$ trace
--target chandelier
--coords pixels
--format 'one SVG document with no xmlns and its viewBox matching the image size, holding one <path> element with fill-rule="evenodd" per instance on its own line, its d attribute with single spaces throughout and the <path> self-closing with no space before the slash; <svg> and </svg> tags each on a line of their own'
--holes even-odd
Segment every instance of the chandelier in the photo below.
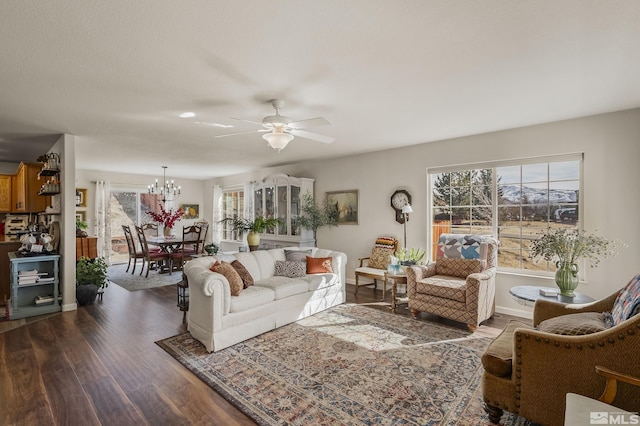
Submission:
<svg viewBox="0 0 640 426">
<path fill-rule="evenodd" d="M 166 178 L 166 172 L 167 166 L 162 166 L 163 170 L 163 179 L 164 185 L 160 186 L 158 184 L 158 179 L 155 180 L 155 184 L 148 186 L 148 194 L 158 194 L 162 196 L 162 201 L 163 203 L 168 201 L 171 202 L 178 199 L 181 193 L 181 187 L 175 185 L 173 180 L 169 181 Z"/>
</svg>

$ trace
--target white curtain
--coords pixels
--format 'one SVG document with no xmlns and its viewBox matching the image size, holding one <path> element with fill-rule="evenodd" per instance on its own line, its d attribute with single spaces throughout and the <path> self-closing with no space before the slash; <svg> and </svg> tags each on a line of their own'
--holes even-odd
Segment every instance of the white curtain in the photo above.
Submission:
<svg viewBox="0 0 640 426">
<path fill-rule="evenodd" d="M 253 220 L 255 212 L 254 199 L 254 191 L 256 184 L 255 182 L 244 183 L 243 189 L 244 193 L 244 205 L 243 218 L 247 218 Z"/>
<path fill-rule="evenodd" d="M 96 181 L 96 188 L 95 211 L 95 234 L 98 239 L 97 246 L 98 256 L 103 257 L 108 265 L 111 265 L 111 238 L 110 215 L 110 183 L 106 181 Z"/>
<path fill-rule="evenodd" d="M 212 236 L 212 240 L 214 243 L 219 245 L 222 239 L 222 226 L 219 222 L 223 217 L 223 204 L 222 206 L 223 196 L 222 187 L 219 185 L 214 185 L 213 190 L 213 213 Z"/>
</svg>

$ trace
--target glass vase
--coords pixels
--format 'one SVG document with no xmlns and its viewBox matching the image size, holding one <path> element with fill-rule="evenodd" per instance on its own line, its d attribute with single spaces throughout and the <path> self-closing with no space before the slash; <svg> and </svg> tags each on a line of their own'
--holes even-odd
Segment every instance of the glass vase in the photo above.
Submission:
<svg viewBox="0 0 640 426">
<path fill-rule="evenodd" d="M 571 297 L 575 296 L 574 291 L 577 287 L 579 282 L 578 273 L 578 267 L 576 263 L 558 261 L 556 264 L 557 270 L 555 274 L 555 280 L 556 284 L 560 290 L 560 294 L 564 296 Z"/>
</svg>

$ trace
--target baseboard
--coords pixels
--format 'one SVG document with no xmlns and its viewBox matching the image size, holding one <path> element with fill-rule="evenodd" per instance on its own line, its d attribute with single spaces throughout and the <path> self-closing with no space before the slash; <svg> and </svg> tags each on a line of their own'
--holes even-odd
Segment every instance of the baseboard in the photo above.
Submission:
<svg viewBox="0 0 640 426">
<path fill-rule="evenodd" d="M 532 311 L 528 311 L 517 309 L 507 307 L 497 306 L 496 307 L 496 313 L 499 313 L 514 316 L 523 318 L 528 319 L 533 319 L 533 316 Z"/>
</svg>

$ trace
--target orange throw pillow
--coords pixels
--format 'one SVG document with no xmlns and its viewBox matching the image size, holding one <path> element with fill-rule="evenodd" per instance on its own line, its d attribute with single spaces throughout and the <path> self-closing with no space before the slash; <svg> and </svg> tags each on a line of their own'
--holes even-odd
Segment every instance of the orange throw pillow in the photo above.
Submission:
<svg viewBox="0 0 640 426">
<path fill-rule="evenodd" d="M 333 273 L 332 266 L 332 257 L 321 258 L 317 258 L 306 256 L 307 264 L 307 274 L 332 273 Z"/>
<path fill-rule="evenodd" d="M 232 296 L 238 296 L 242 291 L 244 287 L 242 279 L 238 273 L 231 264 L 226 262 L 222 262 L 221 264 L 212 267 L 215 272 L 222 274 L 226 278 L 229 283 L 230 287 L 230 292 Z"/>
</svg>

